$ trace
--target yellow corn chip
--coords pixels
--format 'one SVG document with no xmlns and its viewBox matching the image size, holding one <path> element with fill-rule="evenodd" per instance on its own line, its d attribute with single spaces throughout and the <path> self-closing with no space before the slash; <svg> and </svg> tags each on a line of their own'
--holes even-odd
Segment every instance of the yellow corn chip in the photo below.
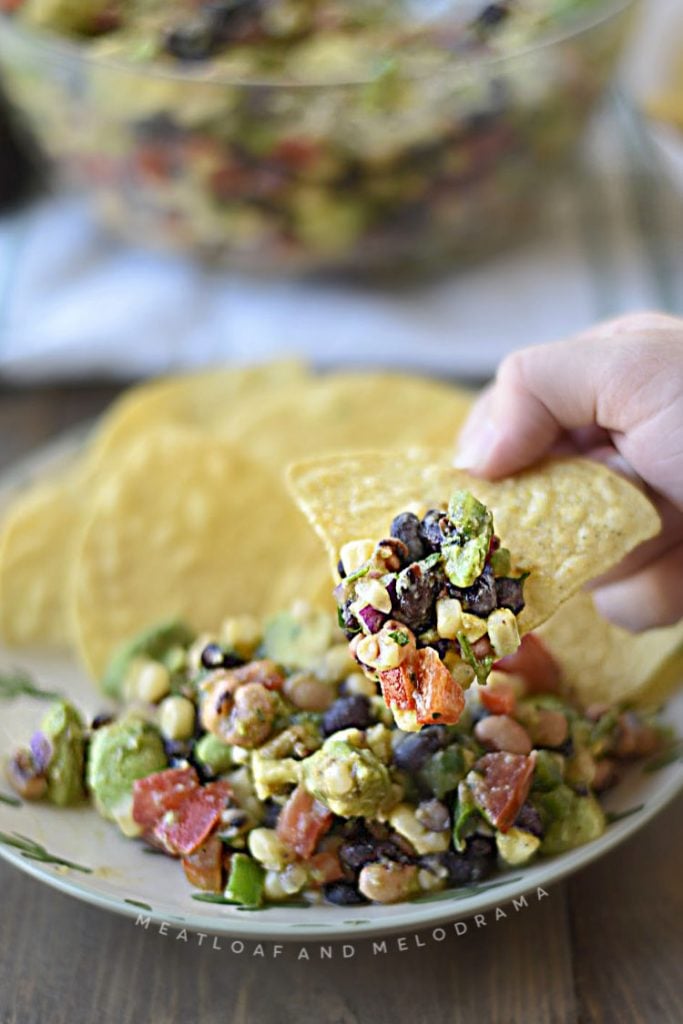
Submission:
<svg viewBox="0 0 683 1024">
<path fill-rule="evenodd" d="M 72 470 L 33 485 L 16 497 L 7 511 L 0 536 L 0 633 L 9 645 L 36 644 L 42 646 L 67 646 L 71 636 L 70 619 L 66 594 L 66 582 L 71 568 L 79 513 L 80 472 Z"/>
<path fill-rule="evenodd" d="M 88 669 L 98 677 L 115 648 L 147 626 L 161 620 L 179 618 L 198 630 L 215 629 L 226 616 L 248 613 L 261 615 L 274 610 L 273 591 L 282 559 L 297 552 L 287 548 L 293 524 L 298 525 L 300 515 L 290 500 L 274 498 L 271 475 L 243 458 L 231 445 L 202 433 L 169 428 L 148 434 L 125 453 L 117 470 L 103 484 L 95 497 L 83 534 L 74 575 L 75 627 L 80 651 Z"/>
<path fill-rule="evenodd" d="M 610 623 L 598 614 L 590 594 L 582 592 L 575 595 L 538 629 L 538 633 L 561 665 L 565 681 L 583 706 L 596 702 L 616 703 L 620 702 L 656 707 L 683 681 L 683 623 L 634 635 Z"/>
</svg>

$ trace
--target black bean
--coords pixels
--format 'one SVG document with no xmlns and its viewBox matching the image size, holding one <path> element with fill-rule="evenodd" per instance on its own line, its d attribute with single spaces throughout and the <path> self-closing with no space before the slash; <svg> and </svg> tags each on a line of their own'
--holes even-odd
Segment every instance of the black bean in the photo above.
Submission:
<svg viewBox="0 0 683 1024">
<path fill-rule="evenodd" d="M 421 531 L 421 520 L 411 512 L 405 512 L 395 517 L 392 522 L 390 530 L 391 536 L 398 539 L 404 543 L 408 550 L 408 555 L 411 562 L 419 561 L 429 553 L 426 547 Z"/>
<path fill-rule="evenodd" d="M 537 837 L 542 839 L 544 835 L 544 829 L 540 814 L 534 806 L 527 801 L 522 807 L 514 823 L 515 827 L 528 832 Z"/>
<path fill-rule="evenodd" d="M 203 648 L 201 655 L 201 663 L 203 667 L 210 670 L 218 668 L 233 668 L 244 664 L 244 660 L 240 658 L 232 652 L 224 650 L 218 643 L 210 643 Z"/>
<path fill-rule="evenodd" d="M 207 59 L 214 51 L 216 43 L 215 34 L 210 23 L 207 19 L 198 16 L 169 30 L 165 40 L 165 47 L 171 55 L 185 61 L 202 60 Z"/>
<path fill-rule="evenodd" d="M 375 720 L 369 700 L 365 695 L 358 694 L 339 698 L 325 711 L 322 720 L 322 730 L 324 736 L 329 736 L 338 731 L 349 728 L 365 729 L 372 725 Z"/>
<path fill-rule="evenodd" d="M 562 745 L 554 749 L 556 752 L 561 754 L 567 758 L 572 757 L 575 751 L 573 740 L 571 736 L 569 736 Z"/>
<path fill-rule="evenodd" d="M 398 768 L 410 773 L 418 772 L 432 754 L 448 745 L 449 735 L 446 727 L 437 725 L 424 728 L 420 732 L 407 734 L 393 752 L 393 762 Z"/>
<path fill-rule="evenodd" d="M 481 881 L 490 875 L 495 867 L 496 853 L 495 841 L 486 837 L 474 837 L 468 841 L 466 850 L 462 853 L 448 851 L 440 856 L 441 863 L 447 870 L 449 883 L 453 885 L 466 885 Z"/>
<path fill-rule="evenodd" d="M 358 891 L 353 883 L 339 880 L 327 883 L 323 887 L 324 898 L 329 902 L 338 905 L 347 906 L 364 904 L 368 902 L 364 896 Z"/>
<path fill-rule="evenodd" d="M 444 659 L 448 651 L 454 648 L 453 640 L 440 639 L 426 644 L 424 644 L 418 641 L 417 646 L 420 647 L 430 647 L 434 649 L 442 660 Z"/>
<path fill-rule="evenodd" d="M 192 750 L 192 744 L 187 741 L 170 740 L 164 739 L 163 745 L 171 766 L 177 766 L 172 763 L 189 760 Z"/>
<path fill-rule="evenodd" d="M 339 850 L 339 855 L 342 865 L 353 871 L 358 871 L 366 864 L 378 860 L 380 855 L 376 844 L 369 838 L 364 840 L 350 839 L 341 846 Z"/>
<path fill-rule="evenodd" d="M 482 27 L 491 27 L 497 25 L 507 18 L 509 11 L 507 4 L 498 2 L 488 4 L 480 13 L 475 22 Z"/>
<path fill-rule="evenodd" d="M 396 586 L 397 606 L 394 613 L 396 618 L 403 622 L 415 632 L 425 629 L 434 621 L 436 596 L 441 587 L 440 575 L 436 572 L 425 571 L 419 563 L 414 563 L 398 575 Z"/>
<path fill-rule="evenodd" d="M 465 611 L 484 618 L 497 607 L 496 581 L 490 565 L 486 565 L 482 573 L 470 587 L 460 589 L 457 595 Z"/>
<path fill-rule="evenodd" d="M 523 579 L 507 577 L 500 577 L 495 580 L 495 586 L 498 606 L 507 608 L 513 611 L 514 614 L 519 614 L 525 606 L 523 591 Z"/>
<path fill-rule="evenodd" d="M 267 798 L 263 804 L 263 826 L 272 829 L 274 829 L 277 825 L 280 814 L 281 808 L 279 804 L 271 798 Z"/>
<path fill-rule="evenodd" d="M 210 643 L 204 647 L 201 653 L 201 663 L 204 668 L 210 669 L 223 667 L 224 653 L 220 645 L 216 643 Z"/>
<path fill-rule="evenodd" d="M 114 720 L 114 716 L 110 713 L 102 712 L 94 716 L 91 723 L 91 729 L 95 730 L 109 724 Z"/>
<path fill-rule="evenodd" d="M 341 579 L 344 579 L 347 575 L 342 561 L 340 558 L 337 565 L 337 572 Z"/>
<path fill-rule="evenodd" d="M 421 535 L 426 546 L 431 551 L 440 551 L 444 538 L 442 527 L 446 528 L 448 521 L 447 514 L 441 510 L 431 509 L 425 515 L 421 523 Z"/>
</svg>

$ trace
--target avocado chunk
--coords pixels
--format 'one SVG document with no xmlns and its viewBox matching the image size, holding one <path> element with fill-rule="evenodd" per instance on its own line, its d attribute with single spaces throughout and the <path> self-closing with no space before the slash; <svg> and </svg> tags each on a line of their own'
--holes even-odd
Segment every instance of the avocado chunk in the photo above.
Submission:
<svg viewBox="0 0 683 1024">
<path fill-rule="evenodd" d="M 468 491 L 456 491 L 449 501 L 448 516 L 455 530 L 453 539 L 449 539 L 441 546 L 445 561 L 445 571 L 450 582 L 459 587 L 470 587 L 481 574 L 484 568 L 493 532 L 493 520 L 490 511 Z"/>
<path fill-rule="evenodd" d="M 287 612 L 282 612 L 270 618 L 265 624 L 262 649 L 264 656 L 289 669 L 299 669 L 308 668 L 325 654 L 332 642 L 333 625 L 328 614 L 321 612 L 314 612 L 302 620 Z"/>
<path fill-rule="evenodd" d="M 124 696 L 123 689 L 125 680 L 133 660 L 144 657 L 163 662 L 165 657 L 173 648 L 190 646 L 194 639 L 194 633 L 183 622 L 172 621 L 158 624 L 143 631 L 117 649 L 111 658 L 101 682 L 103 690 L 110 696 L 120 699 Z"/>
<path fill-rule="evenodd" d="M 47 799 L 60 806 L 66 806 L 78 803 L 85 799 L 84 774 L 85 743 L 83 722 L 79 713 L 71 703 L 65 700 L 59 700 L 52 705 L 43 719 L 40 727 L 52 747 L 52 753 L 47 770 Z"/>
<path fill-rule="evenodd" d="M 139 831 L 132 821 L 132 796 L 133 782 L 167 767 L 167 758 L 160 735 L 154 727 L 140 719 L 131 717 L 116 721 L 99 729 L 94 733 L 89 747 L 87 767 L 87 785 L 93 795 L 95 807 L 102 816 L 118 823 L 125 834 L 134 835 Z"/>
<path fill-rule="evenodd" d="M 557 854 L 577 847 L 597 838 L 604 832 L 606 825 L 605 814 L 594 795 L 582 796 L 572 794 L 573 798 L 568 809 L 566 816 L 553 821 L 547 830 L 541 846 L 541 853 L 546 854 Z"/>
<path fill-rule="evenodd" d="M 358 816 L 373 817 L 380 811 L 392 793 L 391 780 L 387 768 L 368 747 L 352 746 L 348 741 L 334 737 L 327 739 L 321 748 L 302 762 L 302 777 L 304 786 L 312 795 L 336 814 L 346 817 Z"/>
</svg>

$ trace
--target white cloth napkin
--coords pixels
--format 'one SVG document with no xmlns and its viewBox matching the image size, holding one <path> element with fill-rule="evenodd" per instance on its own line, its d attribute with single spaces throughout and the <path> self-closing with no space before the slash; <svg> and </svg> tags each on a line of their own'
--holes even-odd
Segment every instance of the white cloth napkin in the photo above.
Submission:
<svg viewBox="0 0 683 1024">
<path fill-rule="evenodd" d="M 683 197 L 668 179 L 659 152 L 630 105 L 614 92 L 590 130 L 578 169 L 559 190 L 541 235 L 489 261 L 413 289 L 362 288 L 340 283 L 258 280 L 204 269 L 183 258 L 151 254 L 113 240 L 92 221 L 80 198 L 56 197 L 0 222 L 0 374 L 13 379 L 48 379 L 111 375 L 125 378 L 223 359 L 246 361 L 263 359 L 274 353 L 301 354 L 322 365 L 357 362 L 416 367 L 466 378 L 487 376 L 507 350 L 568 334 L 602 318 L 640 308 L 655 308 L 683 313 Z"/>
</svg>

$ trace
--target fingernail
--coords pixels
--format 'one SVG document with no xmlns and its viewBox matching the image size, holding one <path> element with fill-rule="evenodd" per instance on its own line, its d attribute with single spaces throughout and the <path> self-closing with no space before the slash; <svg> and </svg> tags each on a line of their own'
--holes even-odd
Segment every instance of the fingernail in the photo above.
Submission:
<svg viewBox="0 0 683 1024">
<path fill-rule="evenodd" d="M 458 444 L 458 450 L 452 462 L 455 468 L 477 471 L 485 462 L 498 435 L 497 429 L 488 417 L 479 421 L 474 425 L 467 428 L 460 437 Z"/>
</svg>

